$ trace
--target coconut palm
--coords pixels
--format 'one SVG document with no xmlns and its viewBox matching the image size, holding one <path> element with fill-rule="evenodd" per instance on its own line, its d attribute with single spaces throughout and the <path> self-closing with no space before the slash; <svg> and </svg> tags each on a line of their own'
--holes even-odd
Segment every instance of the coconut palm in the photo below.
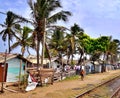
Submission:
<svg viewBox="0 0 120 98">
<path fill-rule="evenodd" d="M 22 56 L 24 55 L 26 47 L 27 49 L 27 51 L 29 47 L 32 47 L 32 36 L 30 36 L 31 31 L 32 33 L 32 29 L 30 29 L 30 28 L 25 26 L 26 27 L 22 27 L 24 28 L 20 31 L 20 38 L 18 39 L 17 40 L 11 47 L 11 51 L 12 50 L 17 47 L 20 46 L 21 46 L 21 50 Z M 28 51 L 28 52 L 29 52 L 30 51 Z"/>
<path fill-rule="evenodd" d="M 116 40 L 111 40 L 108 46 L 107 53 L 107 58 L 108 56 L 107 60 L 109 60 L 109 55 L 110 57 L 110 61 L 113 65 L 117 60 L 117 56 L 118 50 L 118 42 L 117 44 Z"/>
<path fill-rule="evenodd" d="M 117 39 L 113 39 L 113 40 L 117 45 L 117 53 L 120 53 L 120 40 Z"/>
<path fill-rule="evenodd" d="M 107 63 L 112 62 L 112 63 L 114 62 L 110 60 L 112 60 L 113 53 L 114 55 L 116 48 L 116 44 L 115 46 L 116 43 L 112 41 L 112 36 L 108 36 L 110 37 L 107 37 L 106 46 L 105 50 L 104 59 Z"/>
<path fill-rule="evenodd" d="M 8 47 L 9 47 L 8 51 L 10 54 L 11 49 L 10 48 L 10 41 L 12 41 L 13 37 L 14 36 L 18 38 L 20 38 L 16 36 L 16 32 L 18 28 L 19 30 L 20 25 L 17 23 L 21 22 L 15 17 L 14 16 L 9 10 L 7 13 L 7 17 L 5 22 L 3 23 L 5 24 L 0 24 L 0 27 L 1 25 L 4 29 L 0 32 L 0 35 L 2 35 L 2 40 L 4 41 L 8 40 Z M 7 37 L 8 37 L 8 38 L 7 39 Z"/>
<path fill-rule="evenodd" d="M 68 36 L 70 37 L 69 40 L 71 44 L 69 45 L 69 49 L 67 50 L 71 50 L 69 52 L 71 53 L 68 53 L 72 55 L 71 63 L 73 60 L 73 56 L 74 58 L 73 54 L 77 51 L 75 51 L 77 47 L 79 51 L 82 55 L 83 51 L 82 53 L 82 48 L 80 44 L 79 45 L 78 37 L 81 36 L 84 31 L 83 29 L 78 26 L 80 25 L 74 24 L 74 26 L 72 26 L 70 30 L 71 30 L 71 34 Z"/>
<path fill-rule="evenodd" d="M 28 21 L 28 20 L 18 15 L 14 14 L 17 18 L 23 19 L 23 21 L 25 21 L 29 22 L 33 25 L 35 29 L 34 30 L 34 34 L 33 34 L 35 39 L 37 40 L 36 44 L 37 58 L 37 64 L 39 67 L 39 54 L 40 46 L 40 42 L 42 42 L 42 54 L 41 65 L 43 65 L 44 52 L 45 40 L 45 32 L 46 34 L 45 29 L 48 27 L 50 27 L 50 24 L 53 24 L 59 20 L 67 21 L 68 20 L 68 16 L 72 15 L 71 14 L 69 11 L 65 11 L 61 10 L 61 11 L 55 13 L 55 10 L 58 8 L 62 8 L 61 4 L 59 0 L 38 0 L 34 1 L 32 0 L 28 0 L 28 3 L 31 9 L 32 21 Z"/>
<path fill-rule="evenodd" d="M 31 13 L 33 17 L 32 16 L 33 20 L 35 29 L 37 38 L 37 63 L 39 66 L 39 51 L 40 43 L 41 41 L 43 46 L 42 56 L 41 65 L 43 64 L 44 50 L 44 46 L 45 30 L 48 25 L 49 27 L 51 23 L 55 23 L 57 20 L 61 20 L 66 21 L 68 20 L 67 16 L 71 15 L 71 13 L 67 11 L 61 11 L 54 14 L 53 15 L 53 10 L 54 12 L 57 8 L 61 8 L 62 7 L 60 1 L 58 0 L 36 0 L 36 2 L 31 1 L 33 0 L 28 0 L 30 1 L 28 2 L 31 9 Z"/>
<path fill-rule="evenodd" d="M 59 56 L 61 58 L 63 53 L 65 52 L 67 48 L 67 44 L 65 42 L 65 33 L 62 29 L 61 31 L 61 28 L 56 28 L 53 33 L 53 34 L 49 43 L 49 48 L 51 49 L 51 53 L 55 56 Z"/>
<path fill-rule="evenodd" d="M 77 48 L 77 52 L 78 52 L 80 56 L 78 61 L 79 65 L 85 58 L 85 57 L 82 56 L 87 53 L 88 53 L 90 45 L 89 42 L 90 37 L 84 33 L 82 32 L 78 35 L 77 46 L 76 44 Z M 83 60 L 82 59 L 83 57 Z"/>
</svg>

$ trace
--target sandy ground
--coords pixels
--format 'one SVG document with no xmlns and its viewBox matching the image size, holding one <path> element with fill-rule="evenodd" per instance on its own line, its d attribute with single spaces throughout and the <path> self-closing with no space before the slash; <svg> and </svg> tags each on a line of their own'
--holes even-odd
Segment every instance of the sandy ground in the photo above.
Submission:
<svg viewBox="0 0 120 98">
<path fill-rule="evenodd" d="M 50 85 L 42 87 L 38 87 L 34 90 L 32 91 L 22 93 L 24 92 L 21 92 L 15 93 L 5 90 L 4 89 L 4 93 L 0 94 L 0 98 L 75 98 L 75 96 L 76 96 L 88 89 L 89 89 L 88 85 L 95 85 L 104 81 L 107 79 L 109 79 L 117 75 L 120 75 L 120 70 L 114 70 L 112 71 L 107 72 L 103 73 L 93 74 L 86 75 L 84 81 L 80 81 L 82 80 L 80 78 L 75 80 L 71 80 L 65 81 L 57 82 L 52 85 Z"/>
</svg>

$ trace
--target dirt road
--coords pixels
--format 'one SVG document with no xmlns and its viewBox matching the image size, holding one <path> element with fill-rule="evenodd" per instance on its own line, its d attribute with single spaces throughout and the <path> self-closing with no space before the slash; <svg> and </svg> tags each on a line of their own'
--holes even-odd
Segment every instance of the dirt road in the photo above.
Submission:
<svg viewBox="0 0 120 98">
<path fill-rule="evenodd" d="M 16 93 L 10 92 L 5 90 L 5 93 L 1 94 L 0 93 L 0 98 L 76 98 L 74 97 L 78 95 L 83 92 L 84 92 L 85 89 L 89 89 L 90 88 L 85 88 L 86 87 L 89 85 L 97 85 L 97 84 L 102 82 L 106 80 L 107 79 L 111 78 L 117 75 L 120 75 L 120 70 L 114 70 L 107 72 L 103 73 L 93 74 L 86 75 L 84 81 L 80 81 L 82 80 L 80 78 L 75 80 L 71 80 L 58 82 L 53 84 L 54 85 L 50 85 L 42 87 L 38 87 L 33 91 L 28 92 L 24 93 L 18 92 L 20 93 Z M 84 87 L 84 90 L 83 89 Z"/>
</svg>

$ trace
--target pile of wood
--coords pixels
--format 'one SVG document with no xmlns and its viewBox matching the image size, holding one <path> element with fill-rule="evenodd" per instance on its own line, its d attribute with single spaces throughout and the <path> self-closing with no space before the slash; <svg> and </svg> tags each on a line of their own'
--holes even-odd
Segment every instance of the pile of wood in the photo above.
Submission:
<svg viewBox="0 0 120 98">
<path fill-rule="evenodd" d="M 47 84 L 53 84 L 54 80 L 54 69 L 49 68 L 49 69 L 42 68 L 38 70 L 34 69 L 28 69 L 28 70 L 33 77 L 38 81 L 39 84 L 40 82 L 40 85 Z"/>
</svg>

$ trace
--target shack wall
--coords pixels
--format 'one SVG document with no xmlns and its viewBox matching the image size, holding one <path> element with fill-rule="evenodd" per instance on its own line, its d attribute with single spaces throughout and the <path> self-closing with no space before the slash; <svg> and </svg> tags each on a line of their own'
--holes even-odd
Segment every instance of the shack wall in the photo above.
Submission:
<svg viewBox="0 0 120 98">
<path fill-rule="evenodd" d="M 8 67 L 7 78 L 7 82 L 14 82 L 18 81 L 18 79 L 20 68 L 20 63 L 21 59 L 20 59 L 16 57 L 17 58 L 12 58 L 12 59 L 5 61 L 8 63 Z M 25 63 L 22 59 L 22 63 L 21 74 L 24 74 L 23 66 L 25 66 Z"/>
</svg>

